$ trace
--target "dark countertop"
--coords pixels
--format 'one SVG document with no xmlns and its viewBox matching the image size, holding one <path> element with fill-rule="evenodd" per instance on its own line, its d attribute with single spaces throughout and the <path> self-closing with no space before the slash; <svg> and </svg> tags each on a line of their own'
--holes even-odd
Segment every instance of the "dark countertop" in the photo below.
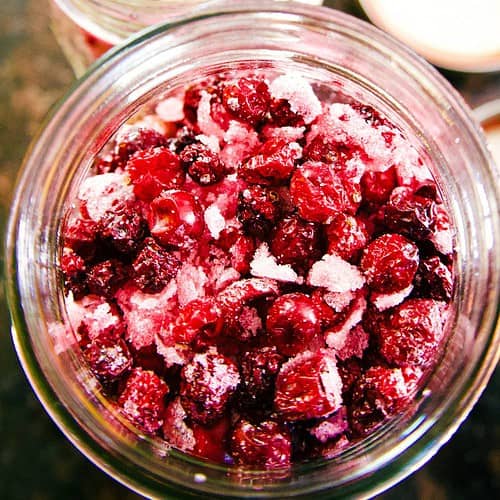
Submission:
<svg viewBox="0 0 500 500">
<path fill-rule="evenodd" d="M 136 499 L 140 498 L 110 478 L 85 459 L 63 436 L 46 414 L 30 388 L 16 358 L 10 337 L 10 327 L 3 289 L 0 288 L 0 427 L 0 500 L 53 500 L 57 499 L 88 500 Z M 49 29 L 46 2 L 39 0 L 0 0 L 0 230 L 3 237 L 15 176 L 30 140 L 48 109 L 65 91 L 73 80 L 73 75 Z M 459 430 L 428 464 L 378 499 L 479 499 L 500 498 L 500 372 L 498 368 L 489 385 L 469 417 Z M 472 106 L 480 103 L 489 95 L 500 95 L 500 73 L 485 75 L 462 75 L 446 71 L 445 75 L 460 90 Z M 355 5 L 345 1 L 328 3 L 360 15 Z"/>
</svg>

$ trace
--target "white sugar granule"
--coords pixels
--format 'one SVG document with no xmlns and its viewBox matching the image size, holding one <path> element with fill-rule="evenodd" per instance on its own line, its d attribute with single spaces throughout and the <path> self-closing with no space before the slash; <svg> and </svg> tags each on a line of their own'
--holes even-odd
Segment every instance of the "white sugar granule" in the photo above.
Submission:
<svg viewBox="0 0 500 500">
<path fill-rule="evenodd" d="M 201 266 L 195 266 L 189 263 L 185 263 L 179 270 L 176 277 L 178 300 L 180 306 L 182 307 L 193 300 L 205 296 L 205 286 L 209 280 Z"/>
<path fill-rule="evenodd" d="M 384 293 L 372 292 L 370 296 L 370 300 L 380 312 L 390 308 L 400 304 L 410 294 L 413 289 L 413 285 L 411 283 L 409 286 L 401 290 L 391 293 Z"/>
<path fill-rule="evenodd" d="M 282 265 L 277 263 L 275 257 L 270 252 L 266 243 L 264 242 L 255 251 L 253 259 L 250 264 L 250 272 L 253 276 L 273 279 L 284 282 L 300 282 L 299 276 L 297 274 L 290 265 Z"/>
<path fill-rule="evenodd" d="M 163 120 L 167 122 L 171 122 L 180 121 L 184 118 L 184 104 L 183 100 L 177 97 L 170 97 L 163 100 L 158 103 L 155 109 L 156 114 Z"/>
<path fill-rule="evenodd" d="M 204 213 L 204 218 L 206 225 L 209 230 L 211 235 L 214 239 L 218 239 L 220 234 L 224 229 L 226 225 L 225 219 L 222 215 L 217 205 L 213 204 L 208 206 Z"/>
</svg>

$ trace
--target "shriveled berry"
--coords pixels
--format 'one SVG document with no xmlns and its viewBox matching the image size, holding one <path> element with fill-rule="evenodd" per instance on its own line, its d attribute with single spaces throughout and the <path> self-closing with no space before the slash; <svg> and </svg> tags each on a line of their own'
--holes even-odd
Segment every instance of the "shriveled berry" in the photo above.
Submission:
<svg viewBox="0 0 500 500">
<path fill-rule="evenodd" d="M 241 419 L 236 423 L 231 436 L 230 446 L 232 457 L 237 465 L 251 466 L 268 469 L 273 469 L 289 466 L 291 461 L 291 438 L 290 433 L 285 426 L 274 421 L 267 420 L 255 425 L 245 420 Z"/>
<path fill-rule="evenodd" d="M 323 417 L 331 414 L 342 405 L 342 382 L 338 373 L 334 356 L 325 350 L 320 350 L 315 352 L 309 351 L 304 352 L 291 359 L 282 366 L 276 380 L 275 397 L 274 403 L 276 411 L 285 420 L 290 421 L 305 420 Z"/>
<path fill-rule="evenodd" d="M 149 237 L 144 240 L 140 250 L 132 264 L 133 274 L 133 280 L 140 289 L 148 293 L 153 293 L 161 291 L 169 280 L 175 277 L 181 264 L 178 258 L 171 252 L 157 244 L 153 238 Z"/>
<path fill-rule="evenodd" d="M 320 162 L 340 166 L 344 166 L 347 160 L 348 160 L 352 157 L 356 150 L 344 142 L 340 142 L 331 139 L 326 135 L 319 133 L 311 140 L 307 144 L 304 148 L 303 156 L 306 161 Z"/>
<path fill-rule="evenodd" d="M 78 298 L 88 292 L 86 281 L 86 264 L 82 257 L 81 257 L 70 249 L 65 247 L 60 259 L 60 265 L 64 278 L 65 287 L 73 293 L 74 297 Z"/>
<path fill-rule="evenodd" d="M 270 245 L 270 250 L 280 264 L 288 264 L 298 271 L 305 273 L 315 261 L 319 259 L 324 252 L 322 248 L 320 234 L 318 226 L 314 223 L 306 221 L 295 215 L 292 215 L 281 220 L 277 225 L 272 237 Z"/>
<path fill-rule="evenodd" d="M 151 209 L 148 218 L 148 223 L 152 235 L 161 245 L 168 245 L 181 246 L 189 243 L 194 238 L 200 236 L 204 228 L 203 212 L 199 203 L 195 196 L 187 191 L 179 190 L 170 190 L 163 193 L 152 201 L 150 207 Z"/>
<path fill-rule="evenodd" d="M 340 172 L 336 172 L 333 167 L 321 162 L 306 162 L 295 170 L 290 183 L 290 193 L 293 201 L 297 207 L 300 216 L 306 220 L 314 222 L 328 223 L 339 212 L 354 214 L 358 208 L 361 198 L 359 184 L 346 177 Z"/>
<path fill-rule="evenodd" d="M 277 185 L 281 184 L 289 179 L 295 167 L 296 161 L 301 157 L 302 149 L 296 142 L 288 142 L 286 139 L 277 137 L 267 140 L 254 155 L 249 158 L 246 162 L 242 164 L 238 171 L 239 174 L 246 182 L 267 185 Z"/>
<path fill-rule="evenodd" d="M 196 134 L 194 130 L 191 126 L 182 126 L 177 132 L 175 137 L 167 139 L 167 146 L 169 150 L 178 155 L 182 152 L 185 147 L 198 142 L 196 138 Z"/>
<path fill-rule="evenodd" d="M 108 212 L 103 215 L 99 226 L 101 239 L 120 253 L 127 254 L 134 252 L 139 246 L 145 235 L 145 221 L 141 213 L 132 205 L 128 205 L 115 212 Z"/>
<path fill-rule="evenodd" d="M 267 84 L 263 80 L 243 77 L 237 80 L 226 83 L 222 85 L 222 92 L 221 99 L 225 108 L 238 118 L 254 126 L 263 120 L 268 112 L 271 98 Z"/>
<path fill-rule="evenodd" d="M 153 129 L 147 128 L 139 128 L 133 126 L 118 136 L 113 151 L 114 155 L 120 160 L 121 166 L 125 165 L 128 160 L 135 152 L 166 145 L 166 139 L 164 135 Z"/>
<path fill-rule="evenodd" d="M 181 163 L 183 167 L 194 181 L 203 186 L 207 186 L 217 183 L 224 177 L 225 167 L 218 154 L 213 151 L 203 143 L 196 142 L 186 146 L 180 154 Z"/>
<path fill-rule="evenodd" d="M 88 345 L 84 351 L 85 358 L 94 374 L 102 381 L 109 382 L 117 380 L 125 374 L 132 366 L 132 357 L 126 343 L 122 338 L 114 339 L 107 337 L 97 337 Z"/>
<path fill-rule="evenodd" d="M 272 99 L 270 105 L 270 112 L 273 123 L 280 127 L 289 126 L 296 127 L 304 125 L 304 121 L 303 117 L 299 114 L 291 110 L 290 102 L 286 99 Z"/>
<path fill-rule="evenodd" d="M 137 197 L 144 201 L 150 201 L 157 196 L 164 190 L 172 189 L 180 187 L 184 183 L 185 175 L 180 163 L 179 157 L 173 153 L 166 147 L 153 147 L 148 149 L 136 152 L 128 161 L 126 165 L 126 170 L 134 187 L 134 192 Z"/>
<path fill-rule="evenodd" d="M 360 265 L 368 283 L 375 291 L 386 293 L 395 292 L 406 288 L 411 285 L 419 264 L 418 249 L 415 244 L 399 234 L 390 234 L 386 233 L 371 242 L 364 250 Z"/>
<path fill-rule="evenodd" d="M 209 328 L 217 329 L 215 324 L 222 321 L 220 311 L 215 301 L 212 297 L 206 297 L 193 300 L 180 309 L 179 313 L 173 326 L 172 333 L 175 341 L 181 343 L 190 343 L 199 333 L 204 332 Z"/>
<path fill-rule="evenodd" d="M 367 243 L 369 237 L 364 222 L 354 216 L 343 213 L 338 213 L 326 227 L 325 230 L 328 242 L 328 253 L 335 253 L 345 260 L 350 261 L 356 258 Z"/>
<path fill-rule="evenodd" d="M 271 341 L 277 348 L 280 353 L 286 356 L 293 356 L 308 349 L 312 350 L 321 346 L 321 323 L 320 314 L 311 298 L 303 293 L 291 293 L 279 296 L 270 308 L 267 315 L 266 324 L 267 335 Z"/>
<path fill-rule="evenodd" d="M 228 438 L 230 434 L 230 418 L 223 418 L 209 426 L 199 424 L 193 421 L 192 428 L 193 435 L 195 442 L 193 453 L 196 455 L 206 459 L 211 460 L 217 463 L 224 463 L 228 451 Z"/>
<path fill-rule="evenodd" d="M 126 416 L 136 425 L 148 434 L 153 434 L 162 426 L 163 420 L 163 414 L 165 410 L 165 398 L 169 392 L 169 388 L 165 382 L 152 371 L 146 371 L 139 368 L 135 368 L 128 377 L 123 390 L 119 397 L 118 402 Z"/>
<path fill-rule="evenodd" d="M 202 353 L 196 354 L 190 362 L 183 367 L 181 374 L 180 396 L 183 407 L 192 420 L 201 424 L 211 424 L 223 416 L 230 400 L 235 392 L 240 381 L 240 377 L 237 366 L 233 361 L 213 350 Z"/>
<path fill-rule="evenodd" d="M 397 184 L 397 177 L 396 168 L 393 166 L 384 171 L 366 170 L 361 179 L 361 189 L 364 203 L 379 205 L 387 202 L 393 190 Z"/>
<path fill-rule="evenodd" d="M 267 236 L 276 223 L 281 214 L 280 197 L 277 191 L 257 185 L 250 186 L 239 193 L 238 200 L 237 216 L 243 227 L 246 234 L 264 239 Z"/>
<path fill-rule="evenodd" d="M 382 125 L 388 125 L 387 120 L 379 114 L 377 110 L 375 110 L 372 106 L 360 103 L 352 103 L 351 107 L 359 113 L 363 118 L 366 122 L 374 127 L 378 127 Z"/>
<path fill-rule="evenodd" d="M 94 221 L 90 219 L 78 217 L 70 217 L 68 219 L 63 227 L 63 235 L 64 245 L 72 250 L 84 259 L 91 259 L 96 253 L 98 234 L 98 224 Z"/>
<path fill-rule="evenodd" d="M 128 278 L 128 271 L 123 263 L 117 259 L 109 259 L 90 266 L 87 273 L 87 285 L 90 292 L 91 293 L 111 298 L 118 289 Z"/>
<path fill-rule="evenodd" d="M 444 335 L 444 326 L 446 319 L 446 303 L 429 299 L 408 299 L 402 304 L 395 308 L 386 324 L 381 323 L 377 337 L 380 354 L 390 363 L 402 367 L 406 366 L 429 367 L 439 354 L 441 345 Z"/>
<path fill-rule="evenodd" d="M 451 300 L 453 292 L 453 277 L 451 272 L 445 264 L 440 260 L 438 256 L 434 256 L 429 258 L 421 260 L 415 280 L 416 284 L 416 291 L 419 296 L 426 297 L 447 302 Z"/>
</svg>

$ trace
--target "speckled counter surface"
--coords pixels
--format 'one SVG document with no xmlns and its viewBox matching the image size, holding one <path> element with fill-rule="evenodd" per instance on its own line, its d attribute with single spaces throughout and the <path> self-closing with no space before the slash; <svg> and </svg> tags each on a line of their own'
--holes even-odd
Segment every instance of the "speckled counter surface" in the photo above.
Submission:
<svg viewBox="0 0 500 500">
<path fill-rule="evenodd" d="M 10 325 L 2 287 L 0 296 L 0 500 L 53 500 L 57 499 L 88 500 L 136 499 L 140 498 L 96 468 L 69 443 L 45 413 L 29 386 L 17 361 L 10 337 Z M 73 80 L 73 75 L 49 29 L 46 3 L 42 0 L 0 0 L 0 231 L 3 237 L 15 177 L 30 140 L 50 107 L 65 91 Z M 384 494 L 378 499 L 500 499 L 500 373 L 499 369 L 467 420 L 452 438 L 426 466 Z M 495 93 L 500 97 L 500 74 L 467 76 L 451 73 L 445 74 L 473 106 Z M 333 2 L 328 4 L 339 6 L 355 14 L 360 12 L 349 2 Z"/>
</svg>

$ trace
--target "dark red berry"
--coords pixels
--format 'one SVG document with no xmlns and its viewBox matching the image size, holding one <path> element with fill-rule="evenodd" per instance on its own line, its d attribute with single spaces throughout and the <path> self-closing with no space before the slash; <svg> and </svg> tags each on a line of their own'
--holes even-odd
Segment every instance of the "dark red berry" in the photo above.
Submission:
<svg viewBox="0 0 500 500">
<path fill-rule="evenodd" d="M 387 202 L 393 190 L 397 184 L 397 177 L 396 168 L 393 166 L 384 171 L 380 171 L 366 170 L 361 179 L 361 190 L 364 204 L 365 203 L 380 205 Z"/>
<path fill-rule="evenodd" d="M 115 143 L 114 152 L 121 160 L 124 165 L 135 152 L 159 146 L 164 146 L 166 143 L 166 139 L 164 135 L 154 129 L 146 128 L 140 128 L 132 126 L 127 130 L 119 135 Z"/>
<path fill-rule="evenodd" d="M 137 249 L 145 235 L 145 221 L 142 215 L 134 205 L 127 205 L 115 212 L 107 212 L 103 215 L 99 225 L 100 235 L 103 240 L 109 245 L 121 253 L 126 254 L 132 253 Z"/>
<path fill-rule="evenodd" d="M 440 260 L 438 256 L 434 256 L 429 258 L 421 260 L 417 274 L 415 279 L 417 294 L 422 297 L 426 297 L 447 302 L 451 300 L 453 292 L 453 277 L 451 272 L 447 266 Z"/>
<path fill-rule="evenodd" d="M 306 220 L 314 222 L 328 223 L 339 212 L 344 212 L 348 214 L 355 214 L 361 200 L 359 185 L 340 172 L 336 172 L 332 166 L 319 162 L 306 162 L 295 170 L 290 183 L 290 193 L 293 201 L 297 207 L 300 216 Z"/>
<path fill-rule="evenodd" d="M 277 185 L 281 184 L 289 179 L 295 167 L 295 163 L 301 156 L 302 151 L 300 146 L 294 142 L 289 142 L 285 139 L 277 137 L 267 140 L 254 155 L 249 158 L 246 162 L 242 164 L 238 171 L 239 175 L 248 182 L 253 183 L 267 185 Z"/>
<path fill-rule="evenodd" d="M 194 130 L 191 126 L 184 126 L 178 130 L 175 137 L 167 139 L 167 146 L 169 150 L 178 155 L 181 153 L 186 146 L 199 142 L 196 138 L 196 134 Z"/>
<path fill-rule="evenodd" d="M 389 125 L 386 119 L 379 114 L 373 107 L 365 104 L 358 103 L 354 103 L 350 106 L 359 113 L 363 117 L 365 121 L 373 127 L 379 127 L 382 125 Z"/>
<path fill-rule="evenodd" d="M 88 345 L 84 351 L 85 358 L 94 374 L 101 380 L 105 382 L 109 382 L 117 380 L 127 372 L 132 366 L 132 357 L 126 344 L 123 339 L 115 339 L 107 337 L 97 337 Z"/>
<path fill-rule="evenodd" d="M 320 162 L 333 165 L 340 167 L 344 166 L 349 159 L 354 155 L 357 150 L 344 143 L 337 142 L 320 133 L 315 136 L 304 148 L 303 157 L 306 161 Z"/>
<path fill-rule="evenodd" d="M 165 398 L 169 392 L 169 388 L 166 383 L 153 372 L 135 368 L 128 377 L 124 388 L 118 399 L 118 403 L 127 417 L 136 425 L 148 434 L 153 434 L 161 427 L 163 422 L 162 418 L 165 410 Z"/>
<path fill-rule="evenodd" d="M 244 78 L 238 80 L 226 83 L 222 85 L 222 92 L 221 99 L 225 108 L 238 118 L 254 126 L 263 120 L 268 112 L 271 98 L 267 84 L 262 79 Z"/>
<path fill-rule="evenodd" d="M 281 212 L 280 197 L 277 191 L 264 187 L 255 185 L 250 186 L 239 193 L 238 200 L 237 216 L 243 227 L 246 234 L 263 239 L 268 235 L 280 216 Z"/>
<path fill-rule="evenodd" d="M 365 249 L 361 261 L 361 268 L 366 278 L 367 282 L 375 291 L 383 293 L 390 293 L 405 289 L 411 285 L 419 264 L 418 249 L 415 244 L 398 234 L 384 234 L 371 242 Z"/>
<path fill-rule="evenodd" d="M 173 153 L 166 147 L 153 147 L 148 149 L 136 152 L 128 161 L 126 165 L 126 170 L 134 187 L 134 192 L 137 198 L 146 201 L 150 201 L 159 195 L 163 191 L 180 187 L 184 183 L 185 175 L 180 163 L 179 157 Z"/>
<path fill-rule="evenodd" d="M 66 289 L 70 290 L 77 299 L 88 292 L 86 280 L 86 264 L 82 257 L 81 257 L 70 249 L 65 247 L 60 259 L 60 265 L 63 275 Z"/>
<path fill-rule="evenodd" d="M 170 280 L 175 277 L 181 264 L 177 257 L 156 243 L 153 238 L 149 237 L 144 240 L 140 250 L 132 264 L 133 274 L 133 280 L 140 289 L 148 293 L 153 293 L 161 291 L 168 282 Z"/>
<path fill-rule="evenodd" d="M 152 201 L 150 207 L 151 208 L 148 220 L 149 227 L 152 235 L 160 244 L 165 245 L 183 246 L 190 243 L 191 240 L 201 235 L 204 228 L 204 223 L 203 212 L 199 203 L 193 194 L 182 190 L 170 190 L 163 193 Z"/>
<path fill-rule="evenodd" d="M 302 353 L 291 359 L 281 367 L 276 380 L 275 398 L 274 402 L 276 411 L 285 420 L 290 421 L 305 420 L 323 417 L 331 414 L 339 408 L 342 402 L 341 392 L 342 388 L 342 382 L 338 373 L 334 356 L 324 350 L 314 352 L 308 351 Z"/>
<path fill-rule="evenodd" d="M 192 430 L 195 443 L 193 453 L 198 456 L 219 463 L 224 463 L 228 450 L 228 437 L 230 434 L 230 422 L 229 418 L 223 418 L 209 426 L 203 425 L 193 422 L 192 426 Z"/>
<path fill-rule="evenodd" d="M 248 274 L 250 267 L 250 262 L 255 251 L 255 243 L 253 238 L 245 235 L 241 233 L 230 248 L 231 262 L 232 267 L 242 275 Z"/>
<path fill-rule="evenodd" d="M 273 345 L 275 345 L 280 353 L 286 356 L 293 356 L 305 350 L 313 350 L 320 347 L 322 343 L 320 336 L 321 328 L 321 323 L 320 314 L 311 298 L 305 294 L 299 293 L 291 293 L 280 296 L 276 299 L 268 312 L 266 322 L 266 330 L 269 338 Z"/>
<path fill-rule="evenodd" d="M 109 298 L 113 296 L 118 289 L 128 278 L 128 271 L 125 265 L 118 259 L 109 259 L 90 266 L 87 273 L 87 283 L 88 289 L 91 293 L 104 296 Z"/>
<path fill-rule="evenodd" d="M 354 216 L 343 213 L 338 213 L 326 227 L 325 230 L 328 242 L 328 253 L 331 254 L 335 253 L 345 260 L 350 261 L 356 259 L 360 252 L 367 244 L 369 236 L 363 221 Z"/>
<path fill-rule="evenodd" d="M 196 354 L 190 362 L 182 368 L 180 392 L 182 405 L 191 419 L 199 424 L 211 424 L 223 416 L 230 400 L 235 392 L 240 380 L 238 369 L 234 362 L 213 350 L 207 352 Z"/>
<path fill-rule="evenodd" d="M 64 245 L 72 250 L 84 259 L 90 259 L 94 256 L 96 252 L 98 233 L 98 227 L 97 223 L 90 219 L 78 217 L 69 217 L 66 223 L 63 227 L 63 235 Z"/>
<path fill-rule="evenodd" d="M 267 469 L 273 469 L 289 466 L 291 461 L 291 438 L 290 433 L 285 426 L 274 421 L 267 420 L 255 425 L 245 420 L 241 419 L 236 424 L 233 430 L 231 437 L 230 447 L 232 456 L 237 465 L 252 466 Z"/>
<path fill-rule="evenodd" d="M 225 173 L 225 168 L 224 164 L 217 153 L 213 152 L 209 147 L 199 142 L 196 142 L 185 147 L 180 154 L 180 159 L 183 167 L 194 181 L 203 186 L 211 185 L 221 181 Z"/>
<path fill-rule="evenodd" d="M 278 126 L 289 126 L 296 127 L 304 125 L 304 119 L 297 113 L 291 110 L 290 102 L 286 99 L 272 99 L 270 106 L 270 113 L 272 118 L 272 122 Z"/>
<path fill-rule="evenodd" d="M 217 322 L 222 322 L 220 311 L 212 296 L 193 300 L 180 309 L 172 330 L 172 334 L 174 338 L 175 342 L 184 343 L 189 343 L 193 341 L 197 335 L 211 327 L 215 330 L 221 329 L 216 327 Z"/>
</svg>

